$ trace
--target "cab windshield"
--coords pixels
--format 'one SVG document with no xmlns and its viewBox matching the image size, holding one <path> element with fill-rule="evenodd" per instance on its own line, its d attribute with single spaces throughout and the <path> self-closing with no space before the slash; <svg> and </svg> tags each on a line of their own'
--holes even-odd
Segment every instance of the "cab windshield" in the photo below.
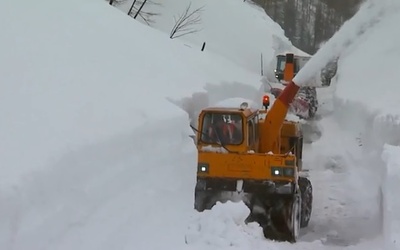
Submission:
<svg viewBox="0 0 400 250">
<path fill-rule="evenodd" d="M 277 62 L 276 71 L 279 72 L 283 72 L 285 68 L 286 58 L 285 56 L 278 56 L 277 58 Z"/>
<path fill-rule="evenodd" d="M 210 112 L 205 114 L 203 119 L 201 140 L 205 143 L 215 144 L 230 145 L 238 145 L 242 143 L 243 139 L 243 120 L 241 115 L 232 113 L 224 113 Z"/>
</svg>

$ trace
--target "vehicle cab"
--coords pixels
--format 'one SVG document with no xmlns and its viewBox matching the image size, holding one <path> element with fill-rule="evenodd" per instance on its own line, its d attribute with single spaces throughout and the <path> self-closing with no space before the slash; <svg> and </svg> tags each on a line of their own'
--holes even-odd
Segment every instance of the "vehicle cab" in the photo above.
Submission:
<svg viewBox="0 0 400 250">
<path fill-rule="evenodd" d="M 275 77 L 278 81 L 282 81 L 284 78 L 284 72 L 286 64 L 286 54 L 276 55 L 276 67 L 274 71 L 275 73 Z M 310 57 L 306 56 L 300 56 L 296 55 L 295 54 L 293 63 L 294 65 L 294 77 L 298 73 L 300 69 L 304 67 L 305 64 L 309 61 Z"/>
<path fill-rule="evenodd" d="M 205 152 L 209 151 L 218 152 L 240 152 L 247 153 L 252 151 L 255 152 L 258 147 L 258 117 L 259 113 L 258 109 L 251 109 L 246 102 L 238 107 L 212 107 L 204 109 L 199 116 L 199 127 L 197 139 L 198 150 Z"/>
</svg>

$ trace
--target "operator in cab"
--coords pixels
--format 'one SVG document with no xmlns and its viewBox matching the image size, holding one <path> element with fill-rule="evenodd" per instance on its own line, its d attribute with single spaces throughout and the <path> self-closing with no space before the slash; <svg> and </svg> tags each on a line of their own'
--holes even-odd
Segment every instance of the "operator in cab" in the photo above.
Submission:
<svg viewBox="0 0 400 250">
<path fill-rule="evenodd" d="M 242 141 L 242 134 L 241 123 L 236 123 L 229 114 L 213 114 L 210 125 L 209 125 L 207 133 L 209 139 L 210 140 L 206 142 L 217 143 L 222 143 L 223 145 L 236 144 L 240 144 Z"/>
</svg>

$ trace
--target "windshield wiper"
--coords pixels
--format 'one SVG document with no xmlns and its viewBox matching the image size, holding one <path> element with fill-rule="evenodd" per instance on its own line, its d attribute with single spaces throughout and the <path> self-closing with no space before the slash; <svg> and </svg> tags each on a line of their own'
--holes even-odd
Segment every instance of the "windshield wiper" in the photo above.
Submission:
<svg viewBox="0 0 400 250">
<path fill-rule="evenodd" d="M 217 138 L 219 142 L 215 142 L 220 146 L 224 148 L 224 149 L 230 153 L 239 153 L 237 152 L 236 152 L 229 150 L 221 140 L 217 129 L 215 129 L 215 125 L 212 125 L 212 127 L 215 131 L 217 136 Z M 198 132 L 205 136 L 209 138 L 209 136 L 205 133 L 201 131 L 200 131 L 194 127 L 195 126 L 190 125 L 191 128 L 197 132 Z"/>
</svg>

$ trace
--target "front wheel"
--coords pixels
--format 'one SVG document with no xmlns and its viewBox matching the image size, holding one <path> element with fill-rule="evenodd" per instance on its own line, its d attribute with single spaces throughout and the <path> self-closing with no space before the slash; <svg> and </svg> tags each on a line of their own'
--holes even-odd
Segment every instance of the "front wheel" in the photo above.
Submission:
<svg viewBox="0 0 400 250">
<path fill-rule="evenodd" d="M 297 196 L 296 197 L 292 205 L 291 218 L 291 224 L 292 228 L 291 237 L 290 241 L 294 243 L 295 242 L 297 242 L 301 225 L 301 198 Z"/>
<path fill-rule="evenodd" d="M 299 177 L 298 183 L 299 183 L 300 190 L 301 194 L 301 217 L 300 224 L 301 228 L 303 228 L 308 226 L 311 215 L 312 209 L 313 196 L 312 191 L 313 191 L 311 181 L 304 177 Z"/>
<path fill-rule="evenodd" d="M 219 192 L 206 190 L 195 190 L 195 198 L 194 207 L 198 212 L 202 212 L 205 210 L 209 210 L 215 205 L 218 200 L 219 194 Z"/>
</svg>

